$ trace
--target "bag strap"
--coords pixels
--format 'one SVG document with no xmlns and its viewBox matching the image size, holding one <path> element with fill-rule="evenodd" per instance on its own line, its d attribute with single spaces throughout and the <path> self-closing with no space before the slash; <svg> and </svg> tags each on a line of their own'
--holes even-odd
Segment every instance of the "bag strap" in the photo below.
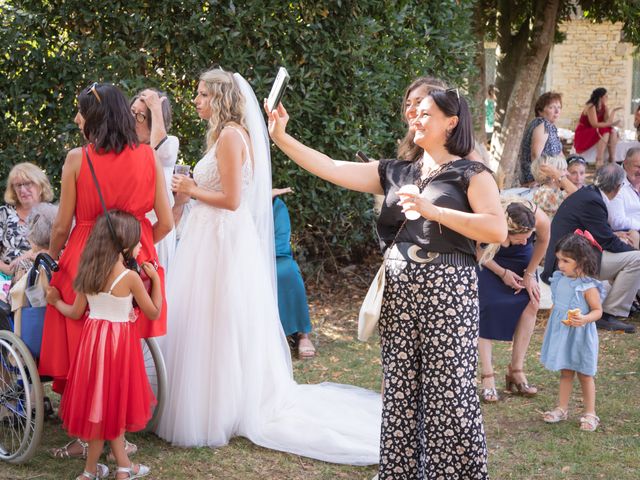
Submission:
<svg viewBox="0 0 640 480">
<path fill-rule="evenodd" d="M 456 160 L 452 160 L 440 166 L 432 172 L 419 183 L 419 188 L 421 194 L 424 190 L 434 178 L 448 169 Z M 405 226 L 408 220 L 406 217 L 405 219 L 399 228 L 390 246 L 386 249 L 384 254 L 385 258 L 388 256 L 388 253 L 393 247 L 396 243 L 399 236 L 401 232 Z"/>
<path fill-rule="evenodd" d="M 120 244 L 116 235 L 115 230 L 109 216 L 105 201 L 101 191 L 95 170 L 89 155 L 89 151 L 88 146 L 85 146 L 84 149 L 89 167 L 96 188 L 103 210 L 112 239 L 123 255 L 126 259 L 124 248 Z"/>
</svg>

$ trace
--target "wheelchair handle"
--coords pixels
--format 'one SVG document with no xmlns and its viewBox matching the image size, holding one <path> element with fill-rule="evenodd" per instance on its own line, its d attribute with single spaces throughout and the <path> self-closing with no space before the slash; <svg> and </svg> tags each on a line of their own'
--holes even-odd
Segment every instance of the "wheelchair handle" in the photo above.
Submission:
<svg viewBox="0 0 640 480">
<path fill-rule="evenodd" d="M 40 266 L 44 267 L 44 269 L 49 280 L 51 279 L 51 273 L 59 270 L 59 267 L 57 263 L 51 256 L 46 253 L 39 253 L 36 257 L 35 261 L 33 266 L 28 273 L 27 284 L 29 287 L 34 285 L 36 281 L 38 272 Z"/>
</svg>

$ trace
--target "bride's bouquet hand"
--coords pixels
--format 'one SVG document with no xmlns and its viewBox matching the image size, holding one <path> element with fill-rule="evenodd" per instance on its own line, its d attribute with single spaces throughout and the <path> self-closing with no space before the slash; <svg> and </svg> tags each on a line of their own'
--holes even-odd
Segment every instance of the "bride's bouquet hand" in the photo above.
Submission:
<svg viewBox="0 0 640 480">
<path fill-rule="evenodd" d="M 277 108 L 272 111 L 268 110 L 266 98 L 263 103 L 268 119 L 268 131 L 271 138 L 275 141 L 286 134 L 286 126 L 289 120 L 289 116 L 282 103 L 279 103 Z"/>
</svg>

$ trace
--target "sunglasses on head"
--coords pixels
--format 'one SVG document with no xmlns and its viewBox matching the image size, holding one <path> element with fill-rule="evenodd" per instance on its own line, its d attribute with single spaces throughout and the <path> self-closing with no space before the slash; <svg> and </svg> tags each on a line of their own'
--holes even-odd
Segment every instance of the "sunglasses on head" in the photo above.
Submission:
<svg viewBox="0 0 640 480">
<path fill-rule="evenodd" d="M 93 94 L 99 103 L 101 103 L 101 98 L 97 90 L 98 84 L 99 86 L 98 82 L 94 82 L 91 86 L 87 88 L 86 92 L 87 94 L 92 93 L 94 93 Z"/>
<path fill-rule="evenodd" d="M 579 163 L 585 165 L 586 165 L 587 161 L 581 156 L 573 155 L 575 156 L 571 156 L 565 161 L 567 161 L 567 165 L 570 165 L 574 163 Z"/>
</svg>

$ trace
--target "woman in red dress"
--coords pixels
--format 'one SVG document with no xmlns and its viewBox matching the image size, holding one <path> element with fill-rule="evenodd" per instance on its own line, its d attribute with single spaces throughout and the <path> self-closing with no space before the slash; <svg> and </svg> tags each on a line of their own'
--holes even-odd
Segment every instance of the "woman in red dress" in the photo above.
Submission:
<svg viewBox="0 0 640 480">
<path fill-rule="evenodd" d="M 162 168 L 156 164 L 152 149 L 138 142 L 135 127 L 135 122 L 124 94 L 114 85 L 95 83 L 78 95 L 78 112 L 74 120 L 78 124 L 89 144 L 86 148 L 77 147 L 69 152 L 63 167 L 59 210 L 52 231 L 49 252 L 56 260 L 64 248 L 59 260 L 60 270 L 54 275 L 51 284 L 59 290 L 64 303 L 74 304 L 75 296 L 72 284 L 77 272 L 80 256 L 96 219 L 103 211 L 87 161 L 87 151 L 92 162 L 107 208 L 125 211 L 135 216 L 141 223 L 141 249 L 137 258 L 138 262 L 158 262 L 154 245 L 172 230 L 173 222 L 165 187 Z M 53 389 L 62 395 L 70 365 L 76 354 L 84 321 L 67 318 L 49 305 L 46 311 L 39 370 L 39 374 L 54 377 Z M 159 267 L 163 296 L 162 316 L 152 322 L 140 312 L 136 323 L 141 337 L 160 336 L 166 334 L 166 303 L 164 292 L 164 271 Z M 56 457 L 86 456 L 86 444 L 77 441 L 53 452 Z M 144 215 L 153 209 L 159 221 L 152 225 Z M 70 230 L 75 216 L 75 227 Z"/>
<path fill-rule="evenodd" d="M 615 113 L 622 108 L 617 107 L 610 111 L 607 106 L 608 94 L 605 88 L 602 87 L 594 89 L 580 117 L 578 125 L 575 130 L 574 145 L 576 151 L 579 155 L 596 145 L 596 169 L 603 164 L 605 148 L 608 148 L 610 162 L 615 161 L 615 153 L 618 136 L 612 127 L 619 125 L 620 120 L 615 120 Z"/>
</svg>

